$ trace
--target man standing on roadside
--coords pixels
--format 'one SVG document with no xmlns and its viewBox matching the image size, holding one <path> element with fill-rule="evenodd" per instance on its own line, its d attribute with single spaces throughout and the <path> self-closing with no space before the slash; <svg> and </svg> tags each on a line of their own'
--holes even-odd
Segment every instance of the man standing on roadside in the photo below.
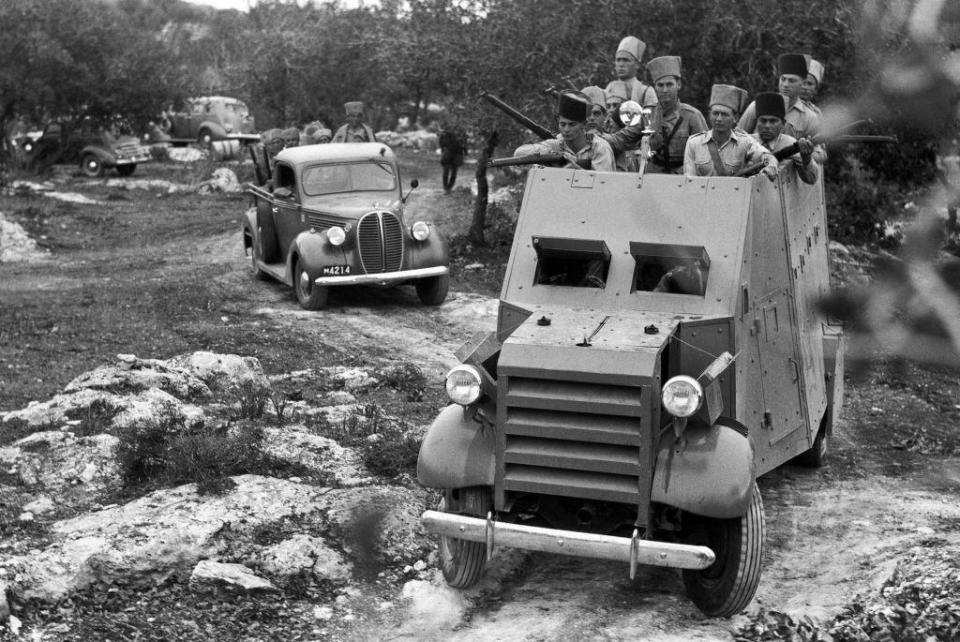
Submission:
<svg viewBox="0 0 960 642">
<path fill-rule="evenodd" d="M 781 94 L 769 92 L 758 94 L 755 99 L 757 118 L 757 132 L 753 135 L 765 148 L 774 153 L 796 144 L 799 151 L 780 161 L 781 172 L 787 166 L 794 167 L 800 180 L 808 184 L 815 184 L 819 173 L 817 164 L 812 158 L 814 146 L 809 139 L 803 138 L 798 140 L 782 132 L 784 124 L 785 109 Z"/>
<path fill-rule="evenodd" d="M 349 143 L 358 142 L 376 142 L 374 134 L 372 130 L 367 124 L 363 122 L 364 108 L 364 104 L 359 101 L 352 101 L 344 104 L 347 122 L 338 129 L 333 138 L 332 142 L 337 143 L 345 142 Z"/>
<path fill-rule="evenodd" d="M 687 140 L 692 135 L 708 131 L 708 127 L 702 113 L 694 107 L 679 101 L 678 94 L 681 87 L 681 58 L 676 56 L 663 56 L 651 60 L 646 66 L 655 89 L 658 101 L 651 114 L 651 128 L 655 131 L 651 136 L 650 147 L 654 154 L 647 162 L 645 172 L 652 173 L 682 174 Z"/>
<path fill-rule="evenodd" d="M 568 162 L 567 167 L 578 169 L 591 169 L 595 171 L 614 171 L 614 156 L 610 145 L 599 136 L 592 135 L 588 137 L 585 125 L 592 105 L 590 99 L 581 92 L 565 90 L 561 93 L 558 102 L 558 125 L 560 132 L 558 138 L 548 139 L 540 142 L 522 145 L 515 150 L 514 155 L 518 157 L 536 154 L 561 154 Z"/>
<path fill-rule="evenodd" d="M 621 40 L 615 55 L 615 72 L 619 81 L 625 83 L 627 91 L 627 100 L 633 100 L 644 107 L 651 107 L 657 103 L 656 92 L 636 77 L 641 67 L 641 59 L 646 47 L 644 42 L 633 36 L 627 36 Z M 612 81 L 606 88 L 608 92 L 616 81 Z"/>
<path fill-rule="evenodd" d="M 777 178 L 778 166 L 775 157 L 754 138 L 735 126 L 741 109 L 747 95 L 746 90 L 730 85 L 717 84 L 712 87 L 709 110 L 712 128 L 704 133 L 693 135 L 688 139 L 685 151 L 684 172 L 686 176 L 732 176 L 742 169 L 762 161 L 764 165 L 762 172 L 772 181 Z"/>
<path fill-rule="evenodd" d="M 452 115 L 439 134 L 439 145 L 441 152 L 442 180 L 444 192 L 450 194 L 456 180 L 458 169 L 463 163 L 467 145 L 467 140 L 465 132 L 454 119 Z"/>
</svg>

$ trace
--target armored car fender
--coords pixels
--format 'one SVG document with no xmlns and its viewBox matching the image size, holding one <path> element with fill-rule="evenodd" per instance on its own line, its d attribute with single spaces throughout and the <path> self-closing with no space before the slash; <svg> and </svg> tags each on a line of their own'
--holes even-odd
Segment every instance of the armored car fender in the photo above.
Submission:
<svg viewBox="0 0 960 642">
<path fill-rule="evenodd" d="M 711 426 L 688 426 L 678 439 L 673 430 L 667 430 L 661 438 L 656 459 L 650 500 L 676 507 L 695 514 L 717 518 L 732 518 L 742 516 L 750 505 L 755 479 L 754 450 L 745 428 L 737 422 L 722 417 Z"/>
<path fill-rule="evenodd" d="M 493 429 L 474 419 L 469 410 L 455 404 L 445 407 L 431 425 L 420 448 L 417 467 L 418 481 L 425 487 L 446 489 L 476 486 L 493 486 L 495 478 L 495 437 Z"/>
</svg>

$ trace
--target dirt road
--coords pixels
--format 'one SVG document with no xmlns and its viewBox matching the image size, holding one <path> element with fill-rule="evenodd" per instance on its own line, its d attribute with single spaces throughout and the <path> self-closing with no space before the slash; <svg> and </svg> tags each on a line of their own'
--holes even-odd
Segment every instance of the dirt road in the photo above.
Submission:
<svg viewBox="0 0 960 642">
<path fill-rule="evenodd" d="M 847 383 L 847 403 L 832 444 L 831 463 L 820 471 L 788 466 L 759 480 L 765 507 L 767 531 L 764 573 L 751 611 L 771 609 L 828 619 L 859 594 L 877 591 L 904 553 L 914 546 L 960 546 L 960 463 L 957 434 L 957 377 L 917 370 L 906 382 L 882 373 Z M 244 349 L 297 337 L 306 346 L 321 344 L 349 356 L 416 363 L 424 371 L 431 386 L 442 386 L 442 373 L 454 362 L 453 351 L 471 336 L 494 328 L 498 301 L 480 293 L 454 292 L 439 309 L 421 307 L 411 289 L 334 291 L 328 308 L 320 312 L 301 311 L 285 286 L 252 278 L 231 214 L 223 214 L 224 223 L 185 238 L 160 239 L 148 247 L 117 241 L 46 259 L 43 267 L 4 266 L 7 285 L 0 288 L 15 303 L 55 289 L 63 300 L 70 290 L 123 280 L 131 263 L 137 262 L 138 289 L 203 273 L 203 303 L 164 320 L 163 329 L 176 321 L 173 349 L 205 349 L 207 345 L 195 345 L 196 325 L 203 325 L 207 342 L 217 324 L 227 327 L 223 335 Z M 497 553 L 479 587 L 461 593 L 448 589 L 436 573 L 405 586 L 403 607 L 349 628 L 352 639 L 439 640 L 727 640 L 746 619 L 743 614 L 727 620 L 705 619 L 684 595 L 677 571 L 645 568 L 633 582 L 620 564 L 502 550 Z M 417 198 L 438 223 L 453 226 L 441 190 L 423 189 Z M 20 323 L 21 332 L 57 332 L 51 321 Z M 102 351 L 115 353 L 125 334 L 118 330 Z M 97 322 L 97 318 L 73 316 L 73 321 Z M 99 293 L 89 290 L 83 295 L 94 301 Z M 121 298 L 135 311 L 136 300 Z"/>
</svg>

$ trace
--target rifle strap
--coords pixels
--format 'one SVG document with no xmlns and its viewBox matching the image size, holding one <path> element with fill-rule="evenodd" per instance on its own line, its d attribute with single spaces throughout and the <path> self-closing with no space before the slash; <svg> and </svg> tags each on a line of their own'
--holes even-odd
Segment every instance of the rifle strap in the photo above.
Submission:
<svg viewBox="0 0 960 642">
<path fill-rule="evenodd" d="M 679 116 L 675 124 L 668 134 L 665 135 L 663 139 L 662 145 L 658 153 L 659 158 L 656 160 L 669 172 L 671 169 L 671 165 L 669 147 L 671 141 L 683 121 L 682 116 Z"/>
<path fill-rule="evenodd" d="M 729 176 L 719 156 L 718 148 L 714 140 L 710 139 L 707 143 L 708 150 L 711 156 L 715 171 L 718 176 Z"/>
</svg>

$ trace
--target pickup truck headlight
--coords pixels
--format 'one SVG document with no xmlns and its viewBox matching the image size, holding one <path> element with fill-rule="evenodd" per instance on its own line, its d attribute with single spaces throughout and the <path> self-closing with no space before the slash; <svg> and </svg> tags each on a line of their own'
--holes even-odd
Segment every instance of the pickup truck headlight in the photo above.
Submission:
<svg viewBox="0 0 960 642">
<path fill-rule="evenodd" d="M 679 375 L 668 380 L 662 389 L 662 407 L 673 416 L 681 418 L 691 417 L 699 408 L 703 398 L 703 389 L 697 380 L 692 377 L 684 375 Z"/>
<path fill-rule="evenodd" d="M 417 221 L 412 225 L 411 232 L 414 239 L 418 241 L 424 241 L 430 236 L 430 228 L 428 224 L 422 221 Z"/>
<path fill-rule="evenodd" d="M 455 403 L 465 406 L 475 402 L 481 395 L 481 376 L 477 369 L 473 366 L 462 364 L 450 370 L 446 376 L 446 391 L 450 399 Z"/>
<path fill-rule="evenodd" d="M 336 246 L 342 245 L 346 239 L 346 233 L 344 229 L 338 226 L 334 226 L 327 229 L 327 238 L 331 245 Z"/>
</svg>

